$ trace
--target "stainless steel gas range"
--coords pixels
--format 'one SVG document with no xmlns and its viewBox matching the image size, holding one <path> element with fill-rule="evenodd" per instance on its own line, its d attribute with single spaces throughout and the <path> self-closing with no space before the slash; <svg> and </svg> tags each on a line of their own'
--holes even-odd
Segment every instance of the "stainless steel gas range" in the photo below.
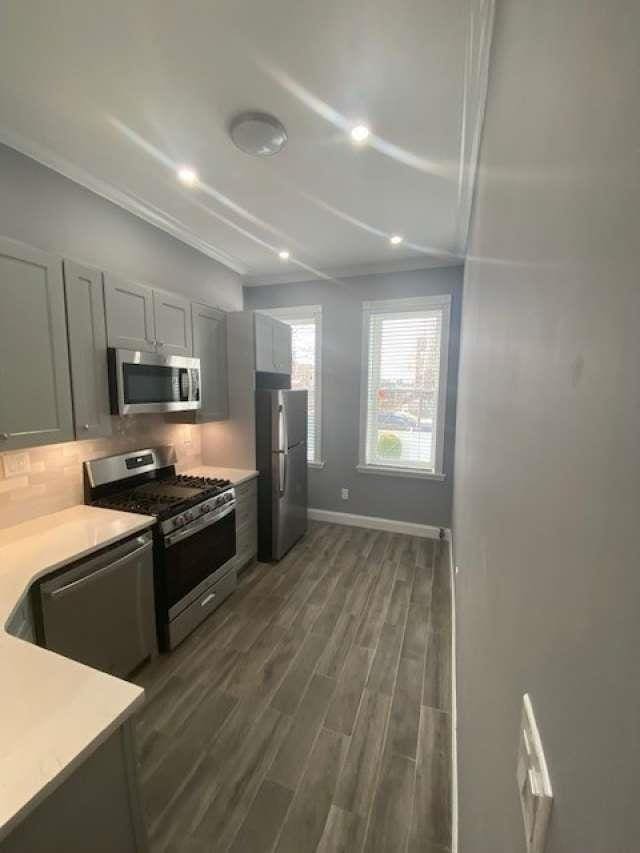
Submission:
<svg viewBox="0 0 640 853">
<path fill-rule="evenodd" d="M 233 561 L 236 551 L 235 516 L 235 493 L 231 481 L 176 475 L 176 456 L 173 448 L 166 445 L 84 462 L 85 503 L 108 508 L 156 516 L 157 520 L 154 535 L 154 584 L 160 649 L 173 649 L 237 587 L 237 576 Z"/>
</svg>

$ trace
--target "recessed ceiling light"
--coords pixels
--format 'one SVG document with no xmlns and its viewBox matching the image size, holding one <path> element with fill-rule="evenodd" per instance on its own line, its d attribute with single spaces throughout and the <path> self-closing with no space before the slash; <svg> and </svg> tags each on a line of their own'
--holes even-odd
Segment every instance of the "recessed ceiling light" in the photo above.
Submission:
<svg viewBox="0 0 640 853">
<path fill-rule="evenodd" d="M 180 181 L 188 186 L 192 186 L 196 184 L 198 180 L 198 176 L 195 170 L 187 166 L 179 167 L 177 174 Z"/>
<path fill-rule="evenodd" d="M 370 133 L 369 129 L 366 125 L 362 124 L 358 124 L 352 128 L 350 133 L 353 141 L 357 143 L 361 143 L 365 141 L 369 137 Z"/>
<path fill-rule="evenodd" d="M 290 256 L 290 252 L 287 250 L 282 250 L 277 254 L 279 254 L 279 258 L 284 261 L 288 260 Z"/>
<path fill-rule="evenodd" d="M 398 235 L 392 235 L 390 239 L 390 243 L 395 246 L 400 244 L 402 243 L 404 238 L 402 236 Z"/>
</svg>

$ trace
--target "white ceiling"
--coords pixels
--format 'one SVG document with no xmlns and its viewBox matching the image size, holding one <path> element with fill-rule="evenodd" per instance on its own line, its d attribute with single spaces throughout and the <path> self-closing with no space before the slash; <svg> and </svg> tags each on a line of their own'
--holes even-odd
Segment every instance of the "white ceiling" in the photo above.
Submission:
<svg viewBox="0 0 640 853">
<path fill-rule="evenodd" d="M 474 168 L 461 169 L 461 158 L 474 167 L 476 127 L 485 101 L 473 19 L 489 0 L 136 0 L 3 0 L 0 13 L 0 138 L 128 208 L 244 274 L 251 283 L 361 269 L 426 266 L 463 255 Z M 230 118 L 244 108 L 273 112 L 286 126 L 290 139 L 282 154 L 258 160 L 235 149 L 226 132 Z M 345 131 L 354 121 L 366 121 L 375 136 L 372 144 L 354 148 Z M 197 189 L 187 189 L 175 180 L 176 165 L 192 164 L 202 179 Z M 392 249 L 387 238 L 395 232 L 404 235 L 406 243 Z M 286 265 L 276 255 L 283 246 L 292 251 Z"/>
</svg>

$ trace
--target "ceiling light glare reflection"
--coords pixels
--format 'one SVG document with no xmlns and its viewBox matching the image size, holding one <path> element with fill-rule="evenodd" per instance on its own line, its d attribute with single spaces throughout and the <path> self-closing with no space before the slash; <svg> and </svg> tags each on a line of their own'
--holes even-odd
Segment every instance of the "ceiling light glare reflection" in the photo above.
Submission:
<svg viewBox="0 0 640 853">
<path fill-rule="evenodd" d="M 281 260 L 286 261 L 290 258 L 290 252 L 287 250 L 282 249 L 284 250 L 279 251 L 278 255 Z"/>
<path fill-rule="evenodd" d="M 360 144 L 364 143 L 370 135 L 370 130 L 366 125 L 362 124 L 358 124 L 351 129 L 350 135 L 353 142 Z"/>
<path fill-rule="evenodd" d="M 193 186 L 197 183 L 198 179 L 197 172 L 192 168 L 187 166 L 183 166 L 178 169 L 177 174 L 180 181 L 188 186 Z"/>
<path fill-rule="evenodd" d="M 402 243 L 404 238 L 402 236 L 398 235 L 395 235 L 391 236 L 390 241 L 391 245 L 396 246 Z"/>
</svg>

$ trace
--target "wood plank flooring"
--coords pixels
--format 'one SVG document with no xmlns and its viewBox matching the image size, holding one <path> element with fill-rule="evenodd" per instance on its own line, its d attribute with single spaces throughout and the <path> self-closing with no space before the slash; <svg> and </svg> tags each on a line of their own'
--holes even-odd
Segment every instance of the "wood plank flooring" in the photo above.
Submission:
<svg viewBox="0 0 640 853">
<path fill-rule="evenodd" d="M 413 853 L 448 853 L 451 842 L 450 719 L 451 635 L 448 543 L 358 528 L 312 523 L 307 535 L 279 564 L 254 564 L 242 576 L 238 590 L 173 653 L 149 664 L 135 680 L 147 689 L 147 703 L 137 722 L 137 739 L 143 800 L 153 853 L 279 853 L 387 851 Z"/>
</svg>

